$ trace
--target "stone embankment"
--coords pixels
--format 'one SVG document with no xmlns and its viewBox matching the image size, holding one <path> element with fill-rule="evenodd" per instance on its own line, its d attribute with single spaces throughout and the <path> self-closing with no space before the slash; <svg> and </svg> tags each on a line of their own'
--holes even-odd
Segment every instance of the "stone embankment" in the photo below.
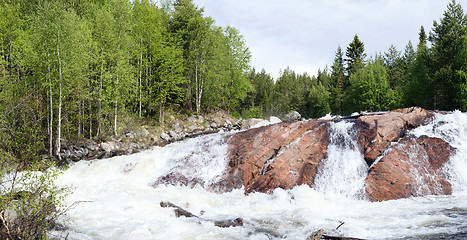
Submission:
<svg viewBox="0 0 467 240">
<path fill-rule="evenodd" d="M 204 116 L 196 115 L 179 119 L 173 118 L 170 124 L 162 128 L 146 127 L 141 127 L 139 130 L 127 131 L 117 136 L 108 137 L 107 139 L 102 141 L 90 140 L 83 141 L 77 144 L 62 139 L 62 149 L 60 154 L 62 159 L 62 164 L 66 164 L 73 161 L 102 159 L 107 158 L 135 153 L 148 149 L 154 146 L 164 146 L 170 143 L 182 140 L 188 138 L 196 137 L 201 135 L 215 133 L 221 131 L 229 131 L 241 128 L 241 121 L 233 118 L 222 112 L 218 112 L 208 114 Z"/>
</svg>

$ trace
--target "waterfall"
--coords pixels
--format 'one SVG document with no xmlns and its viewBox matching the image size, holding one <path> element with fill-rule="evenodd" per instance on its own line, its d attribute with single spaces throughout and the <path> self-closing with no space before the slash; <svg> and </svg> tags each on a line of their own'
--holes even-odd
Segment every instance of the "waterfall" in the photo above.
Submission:
<svg viewBox="0 0 467 240">
<path fill-rule="evenodd" d="M 227 165 L 226 155 L 227 153 L 226 134 L 220 134 L 204 136 L 197 139 L 192 139 L 187 141 L 177 149 L 176 148 L 168 161 L 169 163 L 170 169 L 167 174 L 186 178 L 188 182 L 199 184 L 206 187 L 218 181 L 222 175 Z"/>
<path fill-rule="evenodd" d="M 448 177 L 448 179 L 453 186 L 453 194 L 467 194 L 467 114 L 459 111 L 456 111 L 450 114 L 436 114 L 434 120 L 429 124 L 418 128 L 411 131 L 411 133 L 418 137 L 424 135 L 440 138 L 447 142 L 457 150 L 455 154 L 444 167 L 444 171 Z"/>
<path fill-rule="evenodd" d="M 322 193 L 326 196 L 333 197 L 344 197 L 354 199 L 364 199 L 364 180 L 367 175 L 368 167 L 357 145 L 357 138 L 353 131 L 353 123 L 348 121 L 330 122 L 329 135 L 329 143 L 327 153 L 328 157 L 323 162 L 319 169 L 314 183 L 314 187 L 317 191 Z"/>
</svg>

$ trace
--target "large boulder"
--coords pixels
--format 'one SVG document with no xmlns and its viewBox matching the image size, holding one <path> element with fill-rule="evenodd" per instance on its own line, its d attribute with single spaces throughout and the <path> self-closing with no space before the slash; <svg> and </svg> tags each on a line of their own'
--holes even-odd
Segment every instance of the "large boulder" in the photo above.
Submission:
<svg viewBox="0 0 467 240">
<path fill-rule="evenodd" d="M 241 127 L 242 130 L 246 130 L 251 128 L 255 125 L 263 121 L 266 121 L 262 119 L 251 118 L 251 119 L 244 120 Z"/>
<path fill-rule="evenodd" d="M 301 116 L 299 112 L 295 111 L 292 111 L 290 112 L 286 115 L 284 116 L 285 120 L 293 121 L 297 121 L 301 120 Z"/>
<path fill-rule="evenodd" d="M 261 192 L 269 192 L 277 188 L 290 189 L 298 185 L 306 184 L 311 186 L 314 180 L 319 162 L 326 157 L 328 141 L 328 122 L 317 120 L 289 123 L 281 123 L 237 133 L 232 136 L 228 142 L 229 147 L 228 154 L 229 164 L 226 175 L 220 183 L 224 189 L 229 189 L 244 186 L 246 194 L 254 191 Z"/>
<path fill-rule="evenodd" d="M 450 156 L 454 153 L 455 149 L 442 139 L 423 136 L 416 138 L 412 136 L 408 136 L 400 141 L 389 149 L 386 155 L 372 166 L 366 179 L 366 191 L 368 198 L 372 201 L 381 201 L 404 198 L 415 196 L 436 195 L 441 195 L 452 194 L 451 184 L 446 179 L 442 170 L 442 166 L 449 160 Z"/>
<path fill-rule="evenodd" d="M 371 115 L 358 117 L 358 120 L 367 123 L 373 131 L 367 131 L 367 138 L 373 140 L 365 148 L 364 158 L 370 166 L 374 162 L 391 143 L 397 141 L 404 136 L 407 130 L 410 130 L 426 123 L 432 119 L 433 114 L 419 107 L 413 107 L 411 108 L 407 108 L 395 110 L 381 115 Z"/>
</svg>

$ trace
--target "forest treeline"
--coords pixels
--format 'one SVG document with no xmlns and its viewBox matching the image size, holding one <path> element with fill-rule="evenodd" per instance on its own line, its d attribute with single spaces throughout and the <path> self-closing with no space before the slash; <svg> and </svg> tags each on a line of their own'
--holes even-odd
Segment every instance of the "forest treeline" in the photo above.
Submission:
<svg viewBox="0 0 467 240">
<path fill-rule="evenodd" d="M 467 110 L 467 19 L 460 5 L 454 1 L 448 5 L 443 17 L 434 23 L 429 34 L 421 26 L 418 45 L 408 44 L 403 52 L 391 46 L 386 52 L 367 57 L 363 44 L 357 34 L 346 48 L 338 47 L 332 65 L 319 71 L 317 75 L 299 74 L 286 67 L 275 80 L 263 70 L 258 72 L 250 67 L 250 52 L 242 35 L 236 28 L 216 26 L 214 19 L 204 15 L 204 11 L 190 0 L 165 0 L 158 3 L 148 0 L 4 0 L 0 4 L 0 154 L 2 159 L 14 158 L 26 163 L 44 155 L 58 156 L 63 138 L 73 141 L 119 134 L 126 122 L 152 118 L 163 125 L 167 111 L 192 114 L 221 109 L 237 116 L 254 117 L 281 116 L 294 109 L 306 117 L 320 117 L 329 113 L 342 115 L 364 110 L 377 111 L 409 106 L 420 106 L 428 109 L 451 110 L 456 109 Z"/>
<path fill-rule="evenodd" d="M 282 71 L 276 81 L 265 71 L 252 71 L 249 78 L 255 90 L 246 100 L 250 105 L 248 114 L 259 116 L 266 115 L 279 115 L 290 110 L 296 110 L 308 118 L 320 117 L 330 113 L 334 115 L 347 115 L 357 111 L 375 111 L 390 110 L 402 107 L 419 106 L 427 109 L 446 110 L 467 110 L 467 18 L 460 4 L 453 0 L 447 7 L 442 18 L 434 22 L 429 34 L 422 25 L 419 34 L 419 41 L 415 47 L 409 40 L 404 50 L 398 50 L 393 44 L 387 51 L 368 57 L 365 52 L 364 45 L 357 34 L 346 48 L 337 47 L 334 60 L 331 66 L 318 71 L 317 75 L 299 74 L 288 68 Z"/>
<path fill-rule="evenodd" d="M 0 146 L 4 153 L 17 158 L 36 158 L 43 155 L 58 156 L 63 138 L 74 141 L 84 138 L 98 138 L 103 136 L 118 135 L 123 126 L 122 119 L 152 118 L 163 124 L 165 111 L 172 110 L 188 113 L 198 113 L 211 109 L 222 109 L 237 113 L 241 103 L 253 89 L 248 77 L 250 53 L 242 36 L 237 29 L 230 27 L 220 27 L 190 0 L 165 1 L 157 4 L 149 0 L 3 0 L 0 4 Z"/>
</svg>

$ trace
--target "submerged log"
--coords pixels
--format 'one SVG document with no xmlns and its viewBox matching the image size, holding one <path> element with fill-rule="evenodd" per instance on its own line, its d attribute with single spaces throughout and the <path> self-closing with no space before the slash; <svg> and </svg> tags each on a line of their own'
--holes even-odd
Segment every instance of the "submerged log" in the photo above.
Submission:
<svg viewBox="0 0 467 240">
<path fill-rule="evenodd" d="M 242 218 L 238 218 L 229 220 L 219 220 L 217 221 L 205 219 L 198 216 L 170 202 L 160 202 L 160 206 L 164 208 L 174 208 L 175 216 L 177 217 L 184 216 L 188 218 L 196 218 L 202 220 L 202 221 L 213 222 L 215 226 L 223 228 L 234 227 L 243 226 L 243 220 Z"/>
<path fill-rule="evenodd" d="M 333 240 L 366 240 L 364 239 L 356 238 L 346 237 L 332 236 L 326 235 L 322 235 L 322 239 Z"/>
</svg>

